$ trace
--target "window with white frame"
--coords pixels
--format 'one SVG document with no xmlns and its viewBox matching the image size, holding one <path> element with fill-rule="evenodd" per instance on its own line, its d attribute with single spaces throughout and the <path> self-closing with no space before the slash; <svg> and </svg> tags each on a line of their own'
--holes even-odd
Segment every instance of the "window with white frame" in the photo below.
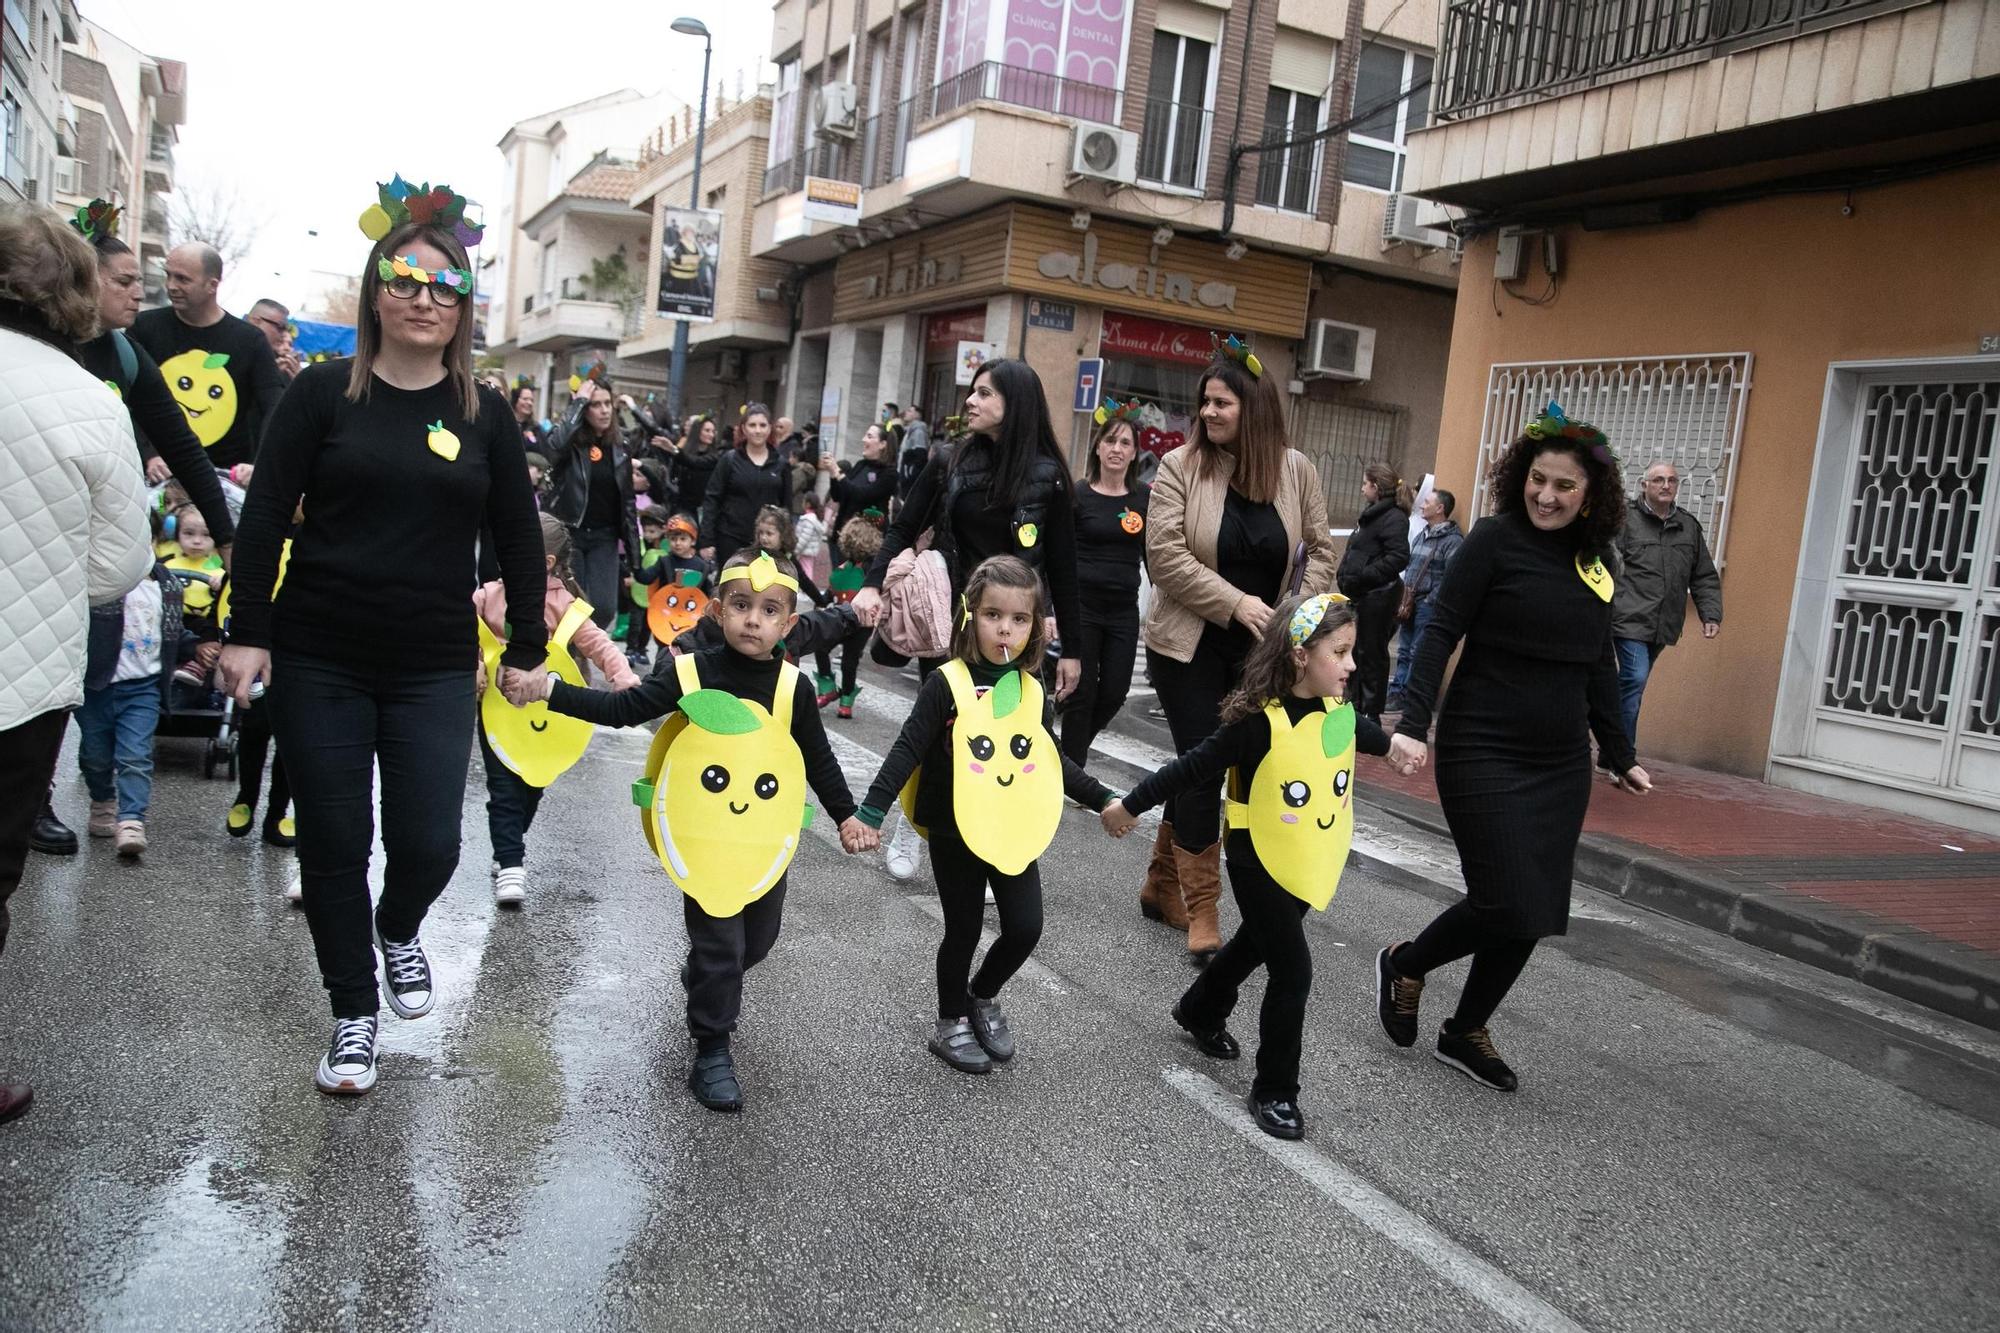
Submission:
<svg viewBox="0 0 2000 1333">
<path fill-rule="evenodd" d="M 1343 176 L 1350 183 L 1391 192 L 1399 190 L 1406 153 L 1406 135 L 1427 125 L 1432 59 L 1429 55 L 1372 42 L 1361 50 L 1356 70 L 1354 105 L 1357 113 L 1378 107 L 1384 108 L 1351 129 Z M 1388 105 L 1402 93 L 1410 94 Z M 1410 93 L 1419 83 L 1426 86 Z"/>
<path fill-rule="evenodd" d="M 1320 144 L 1316 142 L 1261 154 L 1256 201 L 1261 205 L 1310 215 L 1316 212 L 1317 184 Z M 1264 138 L 1266 143 L 1278 143 L 1306 136 L 1321 128 L 1324 100 L 1319 96 L 1273 85 L 1268 91 Z"/>
<path fill-rule="evenodd" d="M 1683 481 L 1678 503 L 1700 520 L 1717 564 L 1725 560 L 1729 508 L 1751 375 L 1751 355 L 1743 353 L 1501 364 L 1491 366 L 1481 432 L 1473 514 L 1491 513 L 1494 498 L 1489 487 L 1490 468 L 1552 400 L 1573 420 L 1588 421 L 1603 431 L 1622 464 L 1627 498 L 1638 494 L 1645 471 L 1655 462 L 1672 462 Z"/>
<path fill-rule="evenodd" d="M 773 120 L 767 162 L 771 165 L 790 160 L 795 148 L 799 107 L 800 62 L 795 58 L 779 64 L 779 74 L 773 108 Z"/>
<path fill-rule="evenodd" d="M 1153 55 L 1141 141 L 1138 174 L 1142 179 L 1187 189 L 1201 189 L 1204 172 L 1209 112 L 1207 107 L 1213 44 L 1162 29 L 1155 31 Z"/>
</svg>

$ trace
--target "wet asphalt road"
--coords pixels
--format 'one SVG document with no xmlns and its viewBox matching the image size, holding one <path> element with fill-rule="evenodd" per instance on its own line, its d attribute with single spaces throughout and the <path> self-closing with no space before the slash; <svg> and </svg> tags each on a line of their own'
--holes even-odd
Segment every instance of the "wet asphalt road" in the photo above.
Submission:
<svg viewBox="0 0 2000 1333">
<path fill-rule="evenodd" d="M 1457 994 L 1458 968 L 1436 979 L 1417 1049 L 1392 1048 L 1373 1017 L 1372 953 L 1414 932 L 1452 894 L 1450 847 L 1369 819 L 1333 910 L 1310 921 L 1317 974 L 1306 1042 L 1303 1148 L 1244 1131 L 1248 1067 L 1204 1060 L 1164 1016 L 1190 975 L 1179 939 L 1133 910 L 1151 826 L 1114 845 L 1074 811 L 1045 862 L 1049 926 L 1037 958 L 1006 994 L 1023 1055 L 988 1079 L 956 1075 L 924 1051 L 938 921 L 927 878 L 898 885 L 872 859 L 843 858 L 823 816 L 794 865 L 783 938 L 749 983 L 737 1052 L 750 1106 L 740 1117 L 707 1114 L 686 1097 L 679 902 L 641 844 L 625 790 L 644 756 L 644 733 L 606 734 L 549 795 L 530 843 L 528 909 L 494 911 L 476 760 L 460 872 L 425 929 L 442 996 L 430 1018 L 386 1024 L 382 1084 L 359 1101 L 324 1098 L 309 1080 L 330 1028 L 303 917 L 283 901 L 289 854 L 221 836 L 229 785 L 200 780 L 194 742 L 162 742 L 150 853 L 135 868 L 96 843 L 72 860 L 33 859 L 0 971 L 0 1069 L 34 1078 L 36 1109 L 0 1130 L 0 1329 L 807 1328 L 1992 1329 L 2000 1298 L 2000 1041 L 1889 997 L 1586 894 L 1572 934 L 1539 954 L 1493 1029 L 1524 1081 L 1513 1097 L 1482 1090 L 1428 1058 L 1428 1037 Z M 878 676 L 837 745 L 858 793 L 892 738 L 907 681 Z M 1104 741 L 1101 777 L 1128 786 L 1158 734 L 1140 717 Z M 82 826 L 71 731 L 58 809 Z M 1257 981 L 1233 1027 L 1251 1042 Z"/>
</svg>

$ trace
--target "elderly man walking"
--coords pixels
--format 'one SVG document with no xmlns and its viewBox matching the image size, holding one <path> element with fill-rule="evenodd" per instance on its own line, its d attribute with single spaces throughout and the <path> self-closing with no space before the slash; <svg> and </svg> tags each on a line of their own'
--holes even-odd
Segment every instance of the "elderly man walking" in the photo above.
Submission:
<svg viewBox="0 0 2000 1333">
<path fill-rule="evenodd" d="M 1660 460 L 1647 468 L 1639 501 L 1630 507 L 1617 544 L 1621 561 L 1614 598 L 1612 631 L 1619 661 L 1624 723 L 1636 749 L 1637 722 L 1645 686 L 1658 655 L 1679 640 L 1691 594 L 1707 640 L 1715 638 L 1722 624 L 1721 582 L 1698 520 L 1677 504 L 1681 481 L 1674 465 Z"/>
</svg>

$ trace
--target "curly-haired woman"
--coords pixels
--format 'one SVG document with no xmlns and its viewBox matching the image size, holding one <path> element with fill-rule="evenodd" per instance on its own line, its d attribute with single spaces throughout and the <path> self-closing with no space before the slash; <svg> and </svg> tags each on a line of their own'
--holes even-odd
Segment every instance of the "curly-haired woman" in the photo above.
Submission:
<svg viewBox="0 0 2000 1333">
<path fill-rule="evenodd" d="M 1622 725 L 1617 664 L 1610 631 L 1612 580 L 1603 563 L 1623 523 L 1624 501 L 1620 467 L 1602 433 L 1584 423 L 1569 422 L 1554 403 L 1506 452 L 1492 477 L 1498 513 L 1476 525 L 1450 566 L 1411 673 L 1390 762 L 1425 761 L 1429 728 L 1447 662 L 1462 639 L 1466 645 L 1438 729 L 1436 786 L 1460 856 L 1468 896 L 1439 915 L 1414 941 L 1381 950 L 1377 962 L 1378 1009 L 1384 1028 L 1399 1047 L 1415 1043 L 1424 977 L 1436 968 L 1470 955 L 1472 960 L 1456 1013 L 1440 1027 L 1435 1056 L 1488 1087 L 1512 1092 L 1518 1080 L 1492 1043 L 1486 1024 L 1522 971 L 1539 938 L 1566 933 L 1574 857 L 1591 794 L 1591 733 L 1623 790 L 1645 792 L 1651 784 Z"/>
</svg>

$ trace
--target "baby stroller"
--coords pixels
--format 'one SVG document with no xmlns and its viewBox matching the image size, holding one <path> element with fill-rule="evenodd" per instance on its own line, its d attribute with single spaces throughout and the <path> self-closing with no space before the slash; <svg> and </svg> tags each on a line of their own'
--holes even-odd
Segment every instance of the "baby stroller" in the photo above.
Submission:
<svg viewBox="0 0 2000 1333">
<path fill-rule="evenodd" d="M 229 780 L 237 779 L 239 739 L 234 699 L 215 688 L 213 674 L 198 687 L 177 678 L 171 666 L 163 672 L 163 707 L 156 732 L 160 736 L 205 738 L 207 742 L 202 763 L 203 778 L 213 779 L 221 768 Z M 181 586 L 184 595 L 189 585 L 207 580 L 201 572 L 170 569 L 166 572 Z M 176 634 L 171 637 L 177 642 L 185 635 Z"/>
</svg>

